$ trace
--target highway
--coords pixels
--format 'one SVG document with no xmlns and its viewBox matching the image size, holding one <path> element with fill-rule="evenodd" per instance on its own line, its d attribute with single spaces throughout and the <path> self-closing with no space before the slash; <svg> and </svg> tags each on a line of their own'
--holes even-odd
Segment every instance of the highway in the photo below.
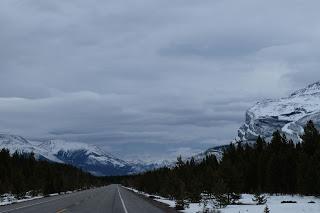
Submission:
<svg viewBox="0 0 320 213">
<path fill-rule="evenodd" d="M 69 212 L 84 213 L 153 213 L 176 212 L 162 205 L 155 205 L 155 202 L 150 201 L 118 185 L 114 184 L 114 185 L 77 192 L 69 194 L 50 197 L 4 206 L 0 206 L 0 213 L 47 213 L 53 212 L 54 213 L 67 213 Z"/>
</svg>

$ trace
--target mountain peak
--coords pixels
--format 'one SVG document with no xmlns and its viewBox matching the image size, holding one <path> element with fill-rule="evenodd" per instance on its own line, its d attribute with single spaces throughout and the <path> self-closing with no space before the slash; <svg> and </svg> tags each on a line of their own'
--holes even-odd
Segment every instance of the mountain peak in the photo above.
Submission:
<svg viewBox="0 0 320 213">
<path fill-rule="evenodd" d="M 300 96 L 309 95 L 320 94 L 320 81 L 316 82 L 307 86 L 306 88 L 300 89 L 296 91 L 290 95 L 291 97 Z"/>
<path fill-rule="evenodd" d="M 29 141 L 21 136 L 8 134 L 0 134 L 0 150 L 4 148 L 9 150 L 11 154 L 15 152 L 28 153 L 33 152 L 37 159 L 48 160 L 54 162 L 70 164 L 74 166 L 79 167 L 95 175 L 125 175 L 137 173 L 157 168 L 161 165 L 156 164 L 138 163 L 129 163 L 108 153 L 97 146 L 79 142 L 66 142 L 68 141 L 54 139 L 45 141 Z"/>
<path fill-rule="evenodd" d="M 65 151 L 82 150 L 86 150 L 86 152 L 97 152 L 100 154 L 107 154 L 95 146 L 84 143 L 76 142 L 67 142 L 63 140 L 52 139 L 47 141 L 42 142 L 39 146 L 53 153 L 57 153 L 60 151 Z"/>
<path fill-rule="evenodd" d="M 271 138 L 274 131 L 278 130 L 281 131 L 287 135 L 287 137 L 297 142 L 301 140 L 300 135 L 303 134 L 303 127 L 309 120 L 313 120 L 316 126 L 320 127 L 320 82 L 316 82 L 308 86 L 293 93 L 288 97 L 278 99 L 263 101 L 256 104 L 247 110 L 245 123 L 240 128 L 238 131 L 238 136 L 236 140 L 243 141 L 255 141 L 259 135 L 267 138 Z"/>
</svg>

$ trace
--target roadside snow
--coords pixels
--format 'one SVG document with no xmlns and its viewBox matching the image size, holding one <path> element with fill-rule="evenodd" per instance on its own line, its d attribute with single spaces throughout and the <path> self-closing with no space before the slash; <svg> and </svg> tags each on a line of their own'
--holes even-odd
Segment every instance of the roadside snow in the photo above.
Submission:
<svg viewBox="0 0 320 213">
<path fill-rule="evenodd" d="M 154 195 L 149 194 L 141 191 L 139 191 L 133 188 L 123 186 L 123 187 L 136 193 L 139 194 L 143 195 L 147 197 L 153 197 L 153 199 L 159 202 L 161 202 L 168 205 L 170 207 L 174 208 L 175 206 L 175 201 L 173 200 L 168 199 L 160 196 Z"/>
<path fill-rule="evenodd" d="M 159 202 L 167 204 L 169 207 L 174 208 L 175 206 L 175 201 L 173 200 L 165 199 L 167 198 L 157 197 L 159 198 L 153 199 Z"/>
<path fill-rule="evenodd" d="M 267 205 L 271 213 L 320 213 L 320 198 L 312 196 L 286 195 L 271 195 L 267 196 L 268 202 L 264 205 L 257 205 L 252 201 L 253 195 L 249 194 L 243 194 L 241 199 L 239 201 L 246 205 L 230 205 L 225 208 L 221 209 L 216 209 L 223 213 L 263 213 L 264 209 Z M 148 197 L 152 196 L 156 201 L 164 203 L 168 205 L 173 208 L 175 207 L 175 201 L 169 199 L 139 191 L 132 188 L 124 187 L 135 192 L 136 193 L 144 195 Z M 188 208 L 180 212 L 189 213 L 200 213 L 203 209 L 203 204 L 195 203 L 190 203 Z M 282 201 L 295 201 L 298 203 L 281 204 Z M 308 203 L 312 201 L 315 203 Z"/>
<path fill-rule="evenodd" d="M 33 200 L 44 198 L 44 196 L 43 195 L 39 195 L 35 196 L 28 195 L 28 193 L 22 198 L 18 198 L 12 194 L 8 193 L 0 195 L 0 206 L 9 205 L 11 204 L 23 202 Z M 70 191 L 57 193 L 49 194 L 48 196 L 50 197 L 57 196 L 61 194 L 70 194 L 78 191 L 76 190 L 72 191 Z"/>
<path fill-rule="evenodd" d="M 24 196 L 24 198 L 20 199 L 16 198 L 14 195 L 10 194 L 4 194 L 0 196 L 0 206 L 7 205 L 15 203 L 17 203 L 33 200 L 43 198 L 43 196 L 33 196 L 35 197 L 29 196 Z"/>
<path fill-rule="evenodd" d="M 269 196 L 266 205 L 261 205 L 262 206 L 254 205 L 245 205 L 239 206 L 231 205 L 222 210 L 221 212 L 230 213 L 238 213 L 247 212 L 251 213 L 262 212 L 267 204 L 271 213 L 320 213 L 320 199 L 312 196 L 303 196 L 293 195 L 295 196 L 287 195 L 273 195 Z M 246 203 L 252 203 L 252 195 L 244 194 L 242 197 L 241 202 Z M 281 204 L 282 201 L 295 201 L 298 203 L 286 204 Z M 313 201 L 316 203 L 307 203 Z"/>
<path fill-rule="evenodd" d="M 320 213 L 320 199 L 312 196 L 303 196 L 293 195 L 295 196 L 287 195 L 274 195 L 268 196 L 268 200 L 266 205 L 256 205 L 252 202 L 253 195 L 247 194 L 243 194 L 240 202 L 248 205 L 230 205 L 225 208 L 219 210 L 223 213 L 263 213 L 265 206 L 267 205 L 271 213 Z M 199 205 L 199 203 L 193 203 L 189 205 L 189 208 L 181 212 L 190 213 L 194 213 L 199 212 L 203 209 L 203 205 Z M 295 201 L 298 203 L 286 204 L 281 204 L 282 201 Z M 313 201 L 316 203 L 307 203 Z"/>
</svg>

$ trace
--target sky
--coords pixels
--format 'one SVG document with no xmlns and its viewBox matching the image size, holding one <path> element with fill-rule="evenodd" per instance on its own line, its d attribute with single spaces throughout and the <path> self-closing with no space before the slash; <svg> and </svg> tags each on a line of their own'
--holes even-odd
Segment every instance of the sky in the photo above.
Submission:
<svg viewBox="0 0 320 213">
<path fill-rule="evenodd" d="M 53 1 L 37 0 L 0 0 L 0 132 L 22 135 L 30 139 L 39 140 L 55 138 L 97 145 L 110 152 L 126 159 L 169 159 L 181 154 L 187 156 L 217 145 L 229 143 L 236 136 L 238 127 L 244 122 L 246 109 L 261 99 L 281 97 L 320 79 L 320 24 L 319 1 L 288 0 L 278 1 L 241 0 L 205 0 L 199 1 L 187 0 L 126 0 L 57 0 Z"/>
</svg>

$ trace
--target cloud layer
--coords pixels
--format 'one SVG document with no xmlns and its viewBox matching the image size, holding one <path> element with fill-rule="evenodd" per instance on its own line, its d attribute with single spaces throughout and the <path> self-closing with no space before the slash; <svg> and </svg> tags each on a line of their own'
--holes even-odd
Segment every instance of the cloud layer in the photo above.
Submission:
<svg viewBox="0 0 320 213">
<path fill-rule="evenodd" d="M 35 139 L 53 137 L 83 141 L 103 146 L 110 151 L 129 156 L 135 148 L 138 155 L 164 156 L 163 151 L 169 156 L 179 153 L 197 151 L 216 144 L 226 143 L 235 136 L 237 128 L 244 119 L 244 111 L 254 102 L 267 97 L 278 97 L 314 81 L 320 79 L 319 64 L 320 49 L 319 2 L 295 0 L 261 2 L 249 0 L 239 2 L 228 0 L 202 1 L 198 2 L 177 0 L 152 1 L 148 0 L 118 1 L 107 1 L 61 0 L 53 1 L 31 0 L 2 0 L 0 4 L 0 130 L 28 136 Z M 159 147 L 167 147 L 164 151 Z"/>
</svg>

